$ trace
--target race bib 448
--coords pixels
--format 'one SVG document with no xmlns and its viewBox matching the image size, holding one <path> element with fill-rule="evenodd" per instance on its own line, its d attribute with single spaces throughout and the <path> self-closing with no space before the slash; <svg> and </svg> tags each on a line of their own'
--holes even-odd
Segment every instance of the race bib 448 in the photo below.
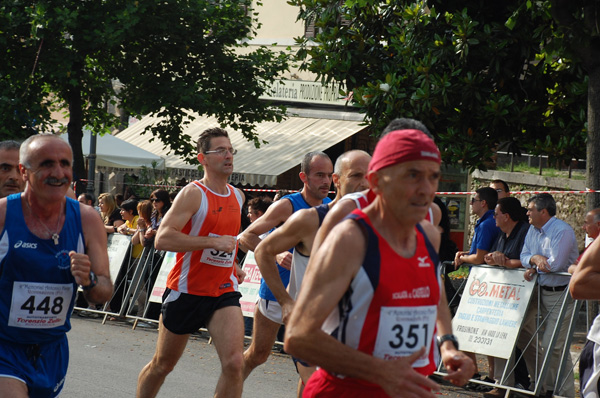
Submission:
<svg viewBox="0 0 600 398">
<path fill-rule="evenodd" d="M 8 323 L 9 326 L 33 329 L 46 329 L 64 325 L 67 319 L 70 302 L 73 292 L 73 284 L 59 284 L 28 282 L 14 282 L 11 305 Z"/>
</svg>

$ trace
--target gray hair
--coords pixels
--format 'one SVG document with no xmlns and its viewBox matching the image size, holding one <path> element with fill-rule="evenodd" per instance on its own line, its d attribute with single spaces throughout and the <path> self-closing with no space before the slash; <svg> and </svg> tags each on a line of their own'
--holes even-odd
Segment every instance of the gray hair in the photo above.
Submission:
<svg viewBox="0 0 600 398">
<path fill-rule="evenodd" d="M 382 132 L 381 136 L 380 138 L 393 131 L 400 130 L 408 130 L 408 129 L 421 131 L 434 141 L 434 137 L 431 133 L 423 123 L 415 119 L 407 118 L 396 118 L 389 123 Z"/>
<path fill-rule="evenodd" d="M 588 213 L 593 216 L 594 223 L 595 222 L 600 222 L 600 208 L 597 208 L 590 210 Z"/>
<path fill-rule="evenodd" d="M 540 193 L 533 196 L 529 198 L 528 203 L 532 203 L 533 201 L 535 207 L 539 211 L 546 209 L 548 213 L 551 217 L 556 215 L 556 204 L 555 200 L 551 194 L 545 193 Z"/>
<path fill-rule="evenodd" d="M 61 141 L 68 145 L 71 149 L 69 142 L 62 140 L 59 136 L 52 134 L 35 134 L 26 139 L 21 145 L 20 148 L 19 159 L 19 163 L 23 165 L 30 170 L 31 166 L 29 152 L 31 144 L 36 141 L 42 139 L 56 139 Z M 70 160 L 73 162 L 73 159 Z"/>
<path fill-rule="evenodd" d="M 21 145 L 19 142 L 12 140 L 6 140 L 4 141 L 0 141 L 0 150 L 19 150 Z"/>
</svg>

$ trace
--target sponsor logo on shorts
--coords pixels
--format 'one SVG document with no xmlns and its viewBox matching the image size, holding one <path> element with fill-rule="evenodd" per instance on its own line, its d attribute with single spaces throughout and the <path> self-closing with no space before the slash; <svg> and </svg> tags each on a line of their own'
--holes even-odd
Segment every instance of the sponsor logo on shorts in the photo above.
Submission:
<svg viewBox="0 0 600 398">
<path fill-rule="evenodd" d="M 15 249 L 19 248 L 30 249 L 37 249 L 37 243 L 23 242 L 25 241 L 20 240 L 16 242 L 14 246 Z"/>
</svg>

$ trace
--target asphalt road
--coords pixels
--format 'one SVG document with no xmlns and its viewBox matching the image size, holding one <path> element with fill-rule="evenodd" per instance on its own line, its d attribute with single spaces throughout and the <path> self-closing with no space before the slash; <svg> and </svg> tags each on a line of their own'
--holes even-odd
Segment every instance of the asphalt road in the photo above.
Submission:
<svg viewBox="0 0 600 398">
<path fill-rule="evenodd" d="M 70 350 L 70 362 L 67 378 L 60 398 L 118 398 L 135 396 L 137 377 L 140 371 L 151 358 L 154 352 L 157 335 L 156 329 L 131 329 L 131 325 L 125 322 L 107 322 L 103 326 L 100 319 L 83 319 L 74 314 L 72 318 L 72 329 L 68 334 Z M 216 352 L 206 337 L 193 335 L 190 339 L 185 352 L 174 371 L 169 375 L 159 393 L 158 397 L 212 397 L 220 372 L 220 365 Z M 272 397 L 291 398 L 296 396 L 297 375 L 290 356 L 274 353 L 265 364 L 254 371 L 244 385 L 243 398 L 261 398 Z"/>
<path fill-rule="evenodd" d="M 126 322 L 108 322 L 102 326 L 101 319 L 87 319 L 73 315 L 72 320 L 73 328 L 68 334 L 71 357 L 67 379 L 60 398 L 118 398 L 135 396 L 137 377 L 140 371 L 151 358 L 154 352 L 158 330 L 138 328 L 132 331 L 132 325 Z M 158 396 L 171 398 L 188 397 L 212 397 L 220 371 L 220 364 L 213 346 L 209 344 L 207 335 L 193 335 L 190 339 L 185 352 L 176 368 L 167 378 Z M 296 398 L 297 375 L 289 355 L 275 353 L 271 355 L 266 364 L 256 369 L 244 384 L 243 398 Z M 453 398 L 470 397 L 482 397 L 482 393 L 467 390 L 444 383 L 437 395 Z M 581 350 L 584 334 L 572 344 L 572 352 L 574 356 Z M 487 359 L 478 355 L 478 362 L 481 372 L 487 372 Z"/>
</svg>

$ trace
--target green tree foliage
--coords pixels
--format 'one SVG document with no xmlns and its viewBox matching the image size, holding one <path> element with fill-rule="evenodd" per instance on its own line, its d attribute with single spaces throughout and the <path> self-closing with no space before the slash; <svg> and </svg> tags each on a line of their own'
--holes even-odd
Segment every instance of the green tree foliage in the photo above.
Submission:
<svg viewBox="0 0 600 398">
<path fill-rule="evenodd" d="M 250 52 L 246 41 L 254 35 L 258 26 L 251 0 L 146 0 L 142 1 L 124 0 L 87 1 L 73 0 L 21 1 L 0 1 L 0 47 L 4 56 L 0 66 L 0 134 L 11 137 L 28 135 L 32 128 L 45 130 L 50 122 L 50 110 L 56 108 L 69 109 L 68 138 L 74 150 L 76 178 L 85 176 L 81 149 L 82 127 L 89 126 L 94 132 L 107 131 L 119 124 L 118 119 L 106 112 L 107 104 L 116 102 L 130 114 L 138 116 L 149 114 L 164 117 L 163 121 L 147 130 L 157 137 L 172 151 L 194 162 L 196 151 L 190 137 L 182 134 L 182 129 L 193 120 L 187 111 L 216 116 L 220 123 L 231 126 L 257 145 L 261 143 L 255 132 L 255 124 L 264 120 L 280 120 L 283 110 L 258 100 L 265 90 L 266 85 L 288 68 L 288 57 L 263 46 Z M 117 92 L 111 83 L 118 81 L 125 86 Z"/>
<path fill-rule="evenodd" d="M 587 166 L 586 179 L 587 187 L 594 190 L 600 190 L 600 171 L 597 166 L 600 161 L 600 3 L 595 0 L 551 0 L 542 4 L 550 3 L 549 8 L 543 8 L 537 3 L 527 2 L 528 12 L 537 15 L 551 15 L 553 24 L 539 29 L 552 29 L 553 34 L 547 42 L 547 53 L 558 55 L 578 61 L 585 70 L 589 81 L 587 92 L 587 141 L 586 162 Z M 600 207 L 600 194 L 587 195 L 588 209 Z M 564 96 L 558 100 L 568 101 L 568 97 Z M 583 119 L 583 112 L 578 116 Z M 570 136 L 563 139 L 568 140 Z"/>
<path fill-rule="evenodd" d="M 583 156 L 585 152 L 585 118 L 587 79 L 581 66 L 571 58 L 562 56 L 545 48 L 550 36 L 555 35 L 547 1 L 533 12 L 530 4 L 515 0 L 506 2 L 434 0 L 425 2 L 356 0 L 336 1 L 292 0 L 300 9 L 299 18 L 315 25 L 315 38 L 298 38 L 300 49 L 297 55 L 302 68 L 314 72 L 325 81 L 334 80 L 343 82 L 348 92 L 352 92 L 354 104 L 364 110 L 366 121 L 380 131 L 392 119 L 398 117 L 412 117 L 423 121 L 436 136 L 445 161 L 468 168 L 485 168 L 498 146 L 517 154 L 523 150 L 547 154 L 559 161 Z"/>
</svg>

